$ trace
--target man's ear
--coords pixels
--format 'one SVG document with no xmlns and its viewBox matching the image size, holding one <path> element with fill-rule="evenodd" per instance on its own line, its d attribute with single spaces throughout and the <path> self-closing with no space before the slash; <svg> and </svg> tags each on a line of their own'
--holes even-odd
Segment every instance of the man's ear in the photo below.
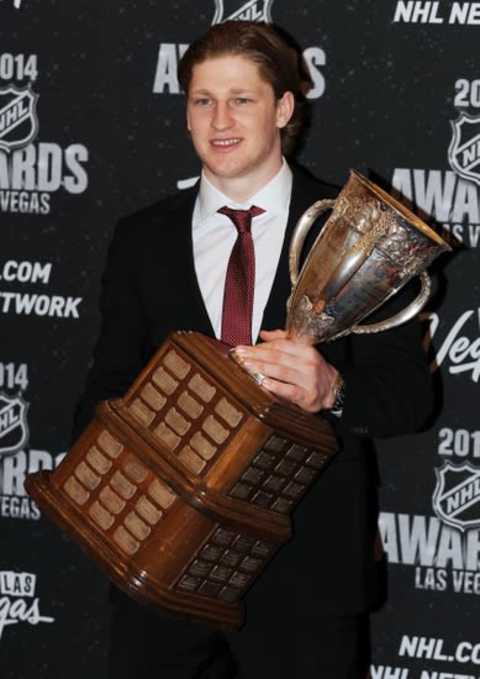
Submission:
<svg viewBox="0 0 480 679">
<path fill-rule="evenodd" d="M 295 98 L 292 92 L 286 91 L 283 95 L 277 102 L 277 112 L 276 117 L 277 123 L 277 127 L 283 128 L 287 125 L 291 118 L 293 114 L 295 107 Z"/>
</svg>

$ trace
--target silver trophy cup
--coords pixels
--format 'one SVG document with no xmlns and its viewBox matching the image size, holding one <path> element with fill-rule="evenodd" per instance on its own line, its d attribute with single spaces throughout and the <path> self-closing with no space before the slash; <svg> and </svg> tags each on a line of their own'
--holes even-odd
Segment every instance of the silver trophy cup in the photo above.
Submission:
<svg viewBox="0 0 480 679">
<path fill-rule="evenodd" d="M 451 249 L 447 243 L 415 214 L 379 187 L 355 171 L 351 171 L 349 179 L 336 200 L 321 200 L 312 205 L 303 215 L 296 226 L 290 249 L 290 271 L 292 290 L 288 303 L 287 329 L 290 337 L 313 344 L 329 341 L 350 333 L 371 333 L 386 330 L 408 321 L 424 307 L 430 295 L 430 279 L 424 270 L 441 253 Z M 408 306 L 394 316 L 382 322 L 360 325 L 362 321 L 415 276 L 419 276 L 421 281 L 420 293 Z M 300 272 L 298 263 L 306 236 L 318 216 L 327 209 L 332 209 L 332 213 L 315 242 Z"/>
</svg>

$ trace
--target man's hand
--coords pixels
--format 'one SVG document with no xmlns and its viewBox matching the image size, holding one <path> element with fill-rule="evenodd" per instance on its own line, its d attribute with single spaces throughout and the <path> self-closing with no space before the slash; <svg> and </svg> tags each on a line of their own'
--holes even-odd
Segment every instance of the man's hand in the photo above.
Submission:
<svg viewBox="0 0 480 679">
<path fill-rule="evenodd" d="M 323 358 L 315 348 L 298 340 L 288 339 L 287 332 L 282 330 L 262 331 L 260 335 L 264 342 L 254 346 L 239 346 L 234 350 L 240 361 L 250 373 L 258 373 L 266 377 L 261 382 L 263 386 L 273 393 L 290 401 L 307 412 L 314 413 L 322 409 L 330 408 L 335 400 L 335 388 L 338 376 L 337 370 Z"/>
</svg>

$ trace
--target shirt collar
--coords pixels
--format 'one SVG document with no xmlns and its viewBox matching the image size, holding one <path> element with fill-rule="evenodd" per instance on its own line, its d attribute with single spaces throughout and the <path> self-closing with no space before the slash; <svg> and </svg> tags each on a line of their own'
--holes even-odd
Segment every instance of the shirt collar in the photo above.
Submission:
<svg viewBox="0 0 480 679">
<path fill-rule="evenodd" d="M 212 184 L 202 171 L 198 196 L 199 220 L 202 223 L 217 213 L 218 209 L 226 205 L 235 209 L 247 209 L 254 204 L 262 208 L 271 216 L 277 215 L 288 209 L 292 184 L 292 172 L 284 157 L 282 166 L 275 176 L 255 194 L 244 203 L 237 203 L 224 194 Z"/>
</svg>

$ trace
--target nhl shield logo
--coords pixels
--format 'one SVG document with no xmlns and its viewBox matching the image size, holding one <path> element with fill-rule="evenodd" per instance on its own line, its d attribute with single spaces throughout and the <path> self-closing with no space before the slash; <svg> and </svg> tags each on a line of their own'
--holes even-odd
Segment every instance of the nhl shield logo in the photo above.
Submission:
<svg viewBox="0 0 480 679">
<path fill-rule="evenodd" d="M 32 92 L 29 87 L 21 88 L 10 86 L 0 90 L 0 149 L 9 152 L 26 146 L 34 140 L 38 133 L 38 120 L 36 112 L 37 95 Z"/>
<path fill-rule="evenodd" d="M 10 397 L 0 392 L 0 457 L 6 455 L 11 455 L 17 452 L 26 445 L 28 438 L 28 429 L 26 417 L 28 406 L 21 396 Z"/>
<path fill-rule="evenodd" d="M 450 121 L 452 128 L 452 137 L 448 151 L 448 156 L 450 165 L 455 172 L 464 179 L 474 182 L 480 186 L 480 116 L 472 116 L 462 113 L 456 121 Z"/>
<path fill-rule="evenodd" d="M 215 4 L 215 13 L 212 21 L 212 25 L 224 22 L 230 20 L 237 20 L 265 22 L 272 23 L 271 9 L 274 0 L 247 0 L 247 2 L 242 2 L 238 0 L 214 0 Z"/>
<path fill-rule="evenodd" d="M 435 470 L 437 482 L 433 497 L 433 507 L 436 514 L 441 521 L 449 525 L 464 531 L 468 529 L 480 527 L 480 469 L 468 462 L 457 466 L 447 461 L 440 469 Z"/>
</svg>

